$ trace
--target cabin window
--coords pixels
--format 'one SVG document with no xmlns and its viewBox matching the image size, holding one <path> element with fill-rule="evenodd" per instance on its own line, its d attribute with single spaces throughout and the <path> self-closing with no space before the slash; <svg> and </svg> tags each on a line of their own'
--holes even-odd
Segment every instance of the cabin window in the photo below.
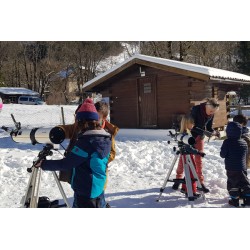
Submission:
<svg viewBox="0 0 250 250">
<path fill-rule="evenodd" d="M 151 83 L 144 83 L 144 94 L 147 93 L 151 93 Z"/>
</svg>

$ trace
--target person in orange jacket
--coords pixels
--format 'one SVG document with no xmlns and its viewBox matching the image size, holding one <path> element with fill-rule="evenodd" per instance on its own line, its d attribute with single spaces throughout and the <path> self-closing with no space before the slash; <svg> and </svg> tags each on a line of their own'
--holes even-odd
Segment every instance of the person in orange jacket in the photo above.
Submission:
<svg viewBox="0 0 250 250">
<path fill-rule="evenodd" d="M 112 142 L 110 155 L 108 160 L 108 164 L 115 159 L 116 152 L 115 147 L 115 137 L 117 134 L 119 130 L 119 128 L 113 124 L 107 121 L 108 113 L 109 113 L 108 104 L 104 102 L 100 101 L 96 103 L 95 102 L 95 106 L 99 116 L 99 121 L 103 129 L 107 131 L 111 136 L 111 144 Z M 62 128 L 65 133 L 65 138 L 70 140 L 69 144 L 65 151 L 65 155 L 67 155 L 73 148 L 76 142 L 78 133 L 79 133 L 77 124 L 76 120 L 74 124 L 64 125 L 59 125 L 58 127 Z M 71 183 L 72 170 L 68 170 L 70 171 L 60 171 L 59 174 L 59 180 L 63 182 L 66 182 Z M 81 105 L 79 105 L 75 112 L 75 114 L 76 114 Z M 105 184 L 105 190 L 107 185 L 107 184 L 107 180 Z M 106 206 L 109 207 L 109 205 L 107 202 Z M 108 172 L 108 167 L 107 170 Z"/>
</svg>

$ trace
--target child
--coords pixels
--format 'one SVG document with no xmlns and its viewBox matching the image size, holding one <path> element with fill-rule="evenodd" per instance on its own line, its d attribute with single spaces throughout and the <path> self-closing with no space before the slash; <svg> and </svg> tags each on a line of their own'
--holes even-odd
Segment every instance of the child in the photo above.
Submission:
<svg viewBox="0 0 250 250">
<path fill-rule="evenodd" d="M 221 147 L 220 156 L 225 159 L 225 165 L 227 177 L 227 189 L 229 193 L 230 197 L 229 204 L 236 207 L 239 207 L 239 200 L 241 196 L 244 200 L 245 205 L 250 205 L 250 185 L 249 181 L 247 177 L 246 163 L 247 149 L 247 144 L 241 137 L 242 131 L 242 127 L 239 123 L 235 122 L 230 122 L 227 126 L 226 131 L 227 137 L 224 141 Z"/>
<path fill-rule="evenodd" d="M 190 132 L 194 125 L 194 121 L 191 115 L 186 115 L 182 117 L 180 127 L 180 133 L 184 133 L 191 135 L 191 132 Z M 176 172 L 176 179 L 183 179 L 184 167 L 182 160 L 182 159 L 180 156 L 178 166 Z M 194 196 L 195 197 L 197 198 L 201 195 L 197 193 L 196 194 L 197 188 L 196 181 L 194 181 L 192 180 L 192 185 Z M 175 182 L 172 187 L 175 191 L 176 190 L 178 189 L 180 184 L 179 182 Z M 186 193 L 187 193 L 187 189 L 185 184 L 182 184 L 182 187 L 181 192 Z M 194 156 L 193 154 L 190 154 L 193 164 L 195 167 Z M 190 175 L 191 179 L 193 179 L 193 176 L 190 170 Z"/>
<path fill-rule="evenodd" d="M 74 199 L 73 208 L 98 208 L 102 207 L 101 202 L 103 198 L 104 187 L 106 180 L 106 169 L 110 153 L 111 145 L 111 135 L 102 129 L 99 123 L 99 117 L 93 102 L 91 99 L 86 99 L 76 114 L 76 119 L 78 123 L 78 129 L 79 133 L 75 144 L 72 150 L 68 153 L 64 159 L 58 160 L 45 160 L 37 165 L 37 167 L 41 166 L 42 169 L 52 171 L 73 169 L 73 174 L 71 182 L 71 186 L 74 191 Z"/>
<path fill-rule="evenodd" d="M 116 126 L 107 121 L 108 113 L 109 113 L 108 104 L 105 102 L 100 101 L 96 103 L 95 102 L 95 106 L 97 111 L 99 115 L 99 122 L 102 128 L 110 134 L 111 134 L 111 144 L 112 142 L 110 156 L 108 162 L 108 164 L 112 161 L 114 160 L 116 154 L 115 147 L 115 137 L 119 130 L 120 129 Z M 109 203 L 106 203 L 105 198 L 104 196 L 103 204 L 104 203 L 106 208 L 110 208 L 110 207 Z M 108 178 L 106 178 L 106 181 L 104 189 L 106 189 L 107 183 Z M 108 168 L 107 166 L 107 170 L 106 174 L 108 174 Z"/>
<path fill-rule="evenodd" d="M 241 124 L 242 128 L 242 139 L 243 139 L 247 142 L 248 148 L 248 152 L 246 161 L 247 165 L 247 168 L 250 168 L 250 138 L 249 129 L 246 127 L 247 123 L 248 120 L 247 120 L 246 116 L 242 115 L 236 115 L 233 119 L 234 122 L 239 122 L 237 123 Z"/>
</svg>

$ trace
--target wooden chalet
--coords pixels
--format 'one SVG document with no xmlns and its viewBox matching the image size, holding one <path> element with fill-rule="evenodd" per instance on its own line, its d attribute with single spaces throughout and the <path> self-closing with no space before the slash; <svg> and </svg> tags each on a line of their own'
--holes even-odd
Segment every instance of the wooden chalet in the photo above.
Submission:
<svg viewBox="0 0 250 250">
<path fill-rule="evenodd" d="M 138 54 L 109 70 L 99 75 L 83 85 L 83 92 L 96 92 L 109 99 L 110 105 L 110 116 L 111 122 L 122 128 L 158 128 L 162 129 L 171 128 L 180 115 L 189 113 L 193 106 L 205 101 L 205 99 L 213 97 L 218 99 L 220 104 L 220 108 L 215 115 L 214 126 L 223 128 L 227 123 L 229 108 L 228 109 L 227 92 L 236 89 L 242 84 L 250 84 L 250 76 L 224 70 L 193 64 L 177 61 Z"/>
</svg>

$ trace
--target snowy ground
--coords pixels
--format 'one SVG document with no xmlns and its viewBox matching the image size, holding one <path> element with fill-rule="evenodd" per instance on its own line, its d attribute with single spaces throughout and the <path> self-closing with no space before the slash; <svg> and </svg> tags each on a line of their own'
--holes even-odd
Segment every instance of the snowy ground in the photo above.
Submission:
<svg viewBox="0 0 250 250">
<path fill-rule="evenodd" d="M 121 129 L 116 138 L 116 146 L 117 154 L 115 160 L 110 164 L 109 179 L 108 186 L 106 190 L 106 198 L 113 208 L 172 208 L 191 207 L 184 195 L 177 191 L 173 191 L 171 188 L 172 183 L 168 183 L 159 203 L 155 201 L 159 194 L 159 190 L 162 185 L 174 156 L 173 148 L 176 144 L 169 138 L 167 130 L 155 130 Z M 24 144 L 13 142 L 8 133 L 1 131 L 0 136 L 0 207 L 5 208 L 16 208 L 20 206 L 20 200 L 25 192 L 30 174 L 25 170 L 31 166 L 33 160 L 42 148 L 42 144 L 33 145 L 30 143 Z M 205 145 L 204 171 L 205 181 L 211 192 L 206 195 L 206 201 L 199 199 L 195 202 L 195 207 L 204 208 L 227 208 L 228 194 L 226 188 L 226 178 L 223 160 L 220 158 L 219 153 L 222 141 L 216 141 L 211 141 Z M 14 126 L 10 114 L 12 113 L 17 121 L 21 123 L 23 127 L 33 128 L 34 127 L 51 127 L 61 123 L 61 107 L 45 105 L 43 106 L 32 106 L 24 105 L 11 104 L 5 105 L 0 115 L 0 126 Z M 51 173 L 47 172 L 43 172 L 40 196 L 46 195 L 52 199 L 60 199 L 63 203 L 60 193 Z M 66 123 L 71 123 L 74 119 L 73 114 L 76 106 L 64 106 L 64 110 Z M 73 194 L 69 184 L 63 183 L 63 187 L 71 203 Z M 51 158 L 56 159 L 63 157 L 56 151 Z M 64 140 L 63 146 L 67 145 L 68 141 Z M 172 174 L 174 178 L 175 168 Z M 63 153 L 62 147 L 59 151 Z"/>
</svg>

